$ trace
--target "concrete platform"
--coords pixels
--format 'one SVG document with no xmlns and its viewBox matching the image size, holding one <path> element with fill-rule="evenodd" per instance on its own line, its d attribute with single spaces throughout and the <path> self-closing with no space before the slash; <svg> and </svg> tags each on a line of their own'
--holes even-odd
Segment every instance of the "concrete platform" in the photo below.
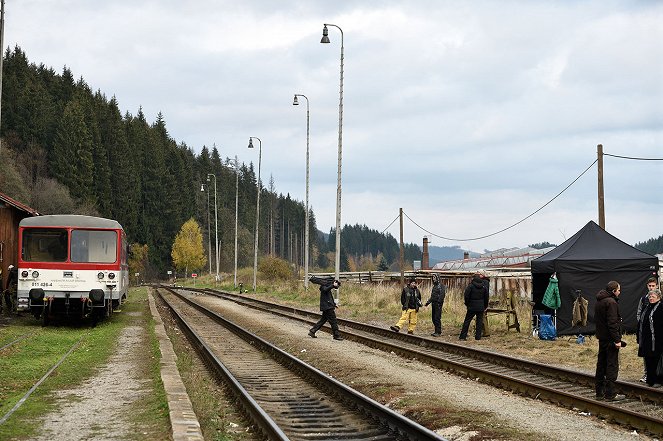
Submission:
<svg viewBox="0 0 663 441">
<path fill-rule="evenodd" d="M 173 438 L 174 441 L 200 441 L 204 440 L 197 417 L 195 414 L 190 400 L 176 365 L 177 356 L 176 356 L 171 342 L 167 335 L 161 318 L 157 310 L 153 296 L 149 292 L 148 297 L 150 309 L 155 322 L 155 333 L 158 339 L 161 355 L 161 376 L 167 398 Z"/>
</svg>

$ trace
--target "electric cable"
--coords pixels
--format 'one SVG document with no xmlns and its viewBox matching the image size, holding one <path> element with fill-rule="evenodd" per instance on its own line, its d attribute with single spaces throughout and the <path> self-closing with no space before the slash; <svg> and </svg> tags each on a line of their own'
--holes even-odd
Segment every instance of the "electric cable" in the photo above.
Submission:
<svg viewBox="0 0 663 441">
<path fill-rule="evenodd" d="M 395 217 L 397 218 L 394 218 L 390 224 L 381 232 L 381 234 L 385 234 L 384 233 L 400 216 L 400 214 Z"/>
<path fill-rule="evenodd" d="M 478 237 L 462 239 L 456 238 L 450 238 L 438 235 L 424 228 L 417 223 L 404 212 L 404 215 L 414 224 L 422 230 L 431 235 L 441 239 L 452 241 L 470 241 L 482 239 L 497 235 L 518 225 L 534 215 L 551 203 L 569 188 L 587 172 L 592 166 L 598 162 L 596 158 L 586 169 L 561 191 L 542 206 L 533 212 L 517 222 L 496 232 Z"/>
<path fill-rule="evenodd" d="M 663 158 L 650 158 L 632 157 L 617 155 L 605 153 L 603 153 L 604 156 L 608 156 L 618 158 L 632 160 L 653 161 L 663 161 Z"/>
</svg>

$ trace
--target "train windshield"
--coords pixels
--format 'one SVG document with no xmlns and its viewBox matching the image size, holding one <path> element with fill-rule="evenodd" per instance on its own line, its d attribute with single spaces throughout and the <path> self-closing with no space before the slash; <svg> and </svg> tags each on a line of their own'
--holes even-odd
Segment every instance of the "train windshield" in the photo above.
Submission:
<svg viewBox="0 0 663 441">
<path fill-rule="evenodd" d="M 72 230 L 71 237 L 71 262 L 84 263 L 90 262 L 99 263 L 115 263 L 117 255 L 117 232 L 105 230 Z"/>
<path fill-rule="evenodd" d="M 67 258 L 67 249 L 68 235 L 67 230 L 50 228 L 46 229 L 25 229 L 23 233 L 22 248 L 22 260 L 30 262 L 64 262 Z"/>
</svg>

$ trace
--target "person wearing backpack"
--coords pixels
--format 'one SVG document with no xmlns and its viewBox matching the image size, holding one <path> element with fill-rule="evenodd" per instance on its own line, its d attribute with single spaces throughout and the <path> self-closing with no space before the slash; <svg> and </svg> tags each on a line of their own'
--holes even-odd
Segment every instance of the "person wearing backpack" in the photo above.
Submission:
<svg viewBox="0 0 663 441">
<path fill-rule="evenodd" d="M 482 336 L 483 324 L 483 316 L 488 307 L 489 301 L 489 295 L 487 285 L 482 278 L 480 273 L 475 273 L 471 282 L 465 290 L 464 295 L 464 300 L 467 310 L 461 332 L 459 336 L 459 340 L 466 340 L 470 324 L 476 316 L 475 337 L 476 340 L 480 340 Z"/>
</svg>

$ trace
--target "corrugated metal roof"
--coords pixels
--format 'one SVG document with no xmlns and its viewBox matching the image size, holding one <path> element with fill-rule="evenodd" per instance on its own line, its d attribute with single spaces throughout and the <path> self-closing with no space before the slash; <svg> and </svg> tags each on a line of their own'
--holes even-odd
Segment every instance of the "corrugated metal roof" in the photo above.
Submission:
<svg viewBox="0 0 663 441">
<path fill-rule="evenodd" d="M 543 249 L 536 249 L 528 247 L 526 248 L 521 248 L 501 249 L 484 254 L 477 258 L 463 259 L 445 261 L 437 263 L 432 269 L 437 270 L 466 270 L 488 268 L 497 268 L 518 267 L 527 266 L 530 261 L 547 253 L 556 247 L 551 247 Z"/>
</svg>

